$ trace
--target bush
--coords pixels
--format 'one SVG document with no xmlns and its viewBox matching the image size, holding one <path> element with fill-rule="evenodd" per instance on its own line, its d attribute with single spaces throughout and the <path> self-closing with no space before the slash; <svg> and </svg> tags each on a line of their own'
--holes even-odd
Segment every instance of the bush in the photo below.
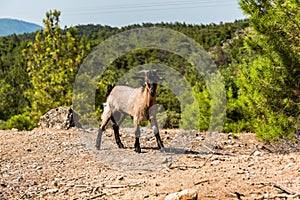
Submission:
<svg viewBox="0 0 300 200">
<path fill-rule="evenodd" d="M 293 127 L 292 123 L 285 115 L 277 114 L 271 112 L 267 112 L 269 113 L 266 113 L 265 119 L 258 120 L 256 130 L 256 136 L 260 139 L 264 140 L 265 141 L 272 141 L 270 142 L 278 141 L 281 139 L 287 139 L 291 138 L 292 133 L 296 132 L 295 131 Z"/>
<path fill-rule="evenodd" d="M 181 121 L 180 128 L 187 130 L 193 129 L 197 130 L 200 122 L 199 117 L 199 106 L 198 101 L 196 101 L 191 104 L 185 105 L 185 109 L 183 111 L 181 115 L 182 119 Z"/>
<path fill-rule="evenodd" d="M 32 130 L 35 126 L 35 125 L 29 117 L 23 114 L 19 114 L 12 117 L 8 120 L 5 126 L 5 129 L 10 129 L 15 128 L 19 130 Z"/>
<path fill-rule="evenodd" d="M 5 129 L 6 125 L 6 122 L 2 120 L 0 120 L 0 130 L 1 130 Z"/>
<path fill-rule="evenodd" d="M 181 120 L 180 115 L 181 114 L 174 112 L 176 111 L 167 111 L 167 118 L 165 122 L 164 128 L 179 128 L 180 120 Z"/>
</svg>

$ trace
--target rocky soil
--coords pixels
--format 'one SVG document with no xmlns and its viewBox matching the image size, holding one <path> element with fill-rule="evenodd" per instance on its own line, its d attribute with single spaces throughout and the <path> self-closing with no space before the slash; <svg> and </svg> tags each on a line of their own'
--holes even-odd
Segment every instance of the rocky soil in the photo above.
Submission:
<svg viewBox="0 0 300 200">
<path fill-rule="evenodd" d="M 81 131 L 74 129 L 67 130 L 41 129 L 36 129 L 30 132 L 8 131 L 0 131 L 0 199 L 127 199 L 165 199 L 166 195 L 186 189 L 192 189 L 197 191 L 199 199 L 300 199 L 300 154 L 298 150 L 278 151 L 278 146 L 264 144 L 256 140 L 253 134 L 248 133 L 242 134 L 236 139 L 227 134 L 209 134 L 193 131 L 187 132 L 179 130 L 162 130 L 161 135 L 166 147 L 165 151 L 160 152 L 156 148 L 156 142 L 150 130 L 142 128 L 142 136 L 141 140 L 142 154 L 135 154 L 133 147 L 134 136 L 131 134 L 132 130 L 123 128 L 121 132 L 121 138 L 126 148 L 118 149 L 115 143 L 112 131 L 108 129 L 103 136 L 101 151 L 95 151 L 94 143 L 97 134 L 95 130 Z"/>
</svg>

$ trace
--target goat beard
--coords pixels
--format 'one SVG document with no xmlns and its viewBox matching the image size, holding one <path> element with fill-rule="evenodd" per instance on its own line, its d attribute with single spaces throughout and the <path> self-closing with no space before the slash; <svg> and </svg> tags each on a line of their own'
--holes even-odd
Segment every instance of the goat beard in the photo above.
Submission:
<svg viewBox="0 0 300 200">
<path fill-rule="evenodd" d="M 150 93 L 151 97 L 154 97 L 156 93 L 155 89 L 150 89 Z"/>
</svg>

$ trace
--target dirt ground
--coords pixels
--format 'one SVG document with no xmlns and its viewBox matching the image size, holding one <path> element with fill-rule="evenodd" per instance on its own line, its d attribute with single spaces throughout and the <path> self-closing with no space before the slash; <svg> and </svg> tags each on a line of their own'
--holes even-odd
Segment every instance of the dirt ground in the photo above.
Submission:
<svg viewBox="0 0 300 200">
<path fill-rule="evenodd" d="M 164 152 L 156 149 L 156 142 L 150 130 L 142 129 L 141 141 L 142 153 L 138 154 L 134 152 L 133 146 L 134 136 L 131 129 L 124 128 L 121 132 L 121 138 L 126 148 L 118 149 L 115 143 L 113 133 L 109 128 L 103 136 L 101 151 L 96 151 L 94 145 L 96 134 L 96 130 L 89 130 L 84 132 L 73 129 L 67 131 L 44 129 L 36 129 L 30 132 L 8 131 L 0 131 L 0 199 L 127 199 L 164 199 L 168 194 L 187 189 L 194 189 L 198 191 L 198 199 L 300 199 L 300 155 L 299 151 L 280 153 L 274 145 L 267 145 L 256 140 L 253 134 L 248 133 L 242 134 L 235 138 L 228 134 L 215 134 L 199 133 L 195 131 L 167 130 L 161 130 L 161 136 L 166 148 Z"/>
</svg>

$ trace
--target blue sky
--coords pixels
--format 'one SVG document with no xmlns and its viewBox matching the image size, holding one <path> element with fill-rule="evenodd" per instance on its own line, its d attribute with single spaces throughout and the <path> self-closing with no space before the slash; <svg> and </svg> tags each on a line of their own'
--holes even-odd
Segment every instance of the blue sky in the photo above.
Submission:
<svg viewBox="0 0 300 200">
<path fill-rule="evenodd" d="M 61 26 L 74 26 L 80 24 L 98 24 L 122 27 L 126 25 L 147 22 L 185 22 L 189 24 L 198 24 L 219 23 L 220 21 L 227 22 L 233 21 L 236 19 L 242 19 L 246 17 L 239 7 L 238 0 L 148 0 L 143 2 L 140 0 L 110 0 L 106 1 L 102 0 L 49 0 L 45 1 L 37 0 L 0 0 L 0 18 L 13 18 L 31 22 L 41 25 L 46 12 L 55 9 L 62 11 L 61 20 Z"/>
</svg>

